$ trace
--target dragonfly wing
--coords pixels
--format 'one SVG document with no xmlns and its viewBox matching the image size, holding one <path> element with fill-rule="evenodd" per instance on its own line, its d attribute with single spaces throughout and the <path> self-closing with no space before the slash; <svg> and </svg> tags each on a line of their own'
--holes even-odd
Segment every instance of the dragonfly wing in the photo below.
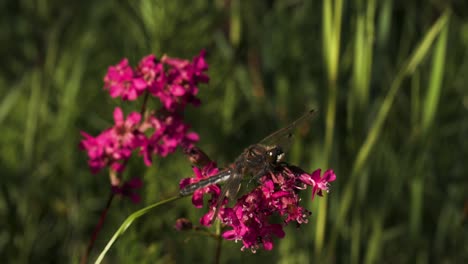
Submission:
<svg viewBox="0 0 468 264">
<path fill-rule="evenodd" d="M 221 195 L 219 196 L 217 201 L 215 210 L 212 221 L 214 221 L 218 214 L 220 207 L 221 207 L 225 197 L 227 196 L 231 200 L 235 198 L 240 188 L 240 184 L 242 179 L 242 175 L 238 173 L 233 173 L 230 178 L 231 179 L 227 180 L 225 184 L 223 185 Z"/>
<path fill-rule="evenodd" d="M 279 146 L 284 152 L 288 149 L 291 143 L 293 135 L 294 130 L 301 124 L 306 121 L 311 120 L 315 114 L 315 110 L 311 110 L 306 113 L 293 122 L 287 126 L 282 128 L 271 134 L 259 142 L 261 145 L 270 146 Z"/>
</svg>

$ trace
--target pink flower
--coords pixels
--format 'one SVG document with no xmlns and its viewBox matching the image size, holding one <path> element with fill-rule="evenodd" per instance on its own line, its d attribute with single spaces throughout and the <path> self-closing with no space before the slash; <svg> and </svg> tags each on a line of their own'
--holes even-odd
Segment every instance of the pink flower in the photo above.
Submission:
<svg viewBox="0 0 468 264">
<path fill-rule="evenodd" d="M 261 195 L 257 190 L 248 195 L 250 202 L 244 201 L 240 201 L 235 205 L 233 209 L 227 208 L 224 211 L 223 222 L 227 225 L 232 227 L 233 229 L 223 233 L 223 238 L 230 240 L 241 240 L 243 244 L 242 250 L 245 249 L 249 249 L 255 252 L 261 245 L 266 250 L 271 250 L 273 247 L 273 237 L 283 238 L 285 235 L 282 224 L 270 223 L 269 219 L 270 216 L 266 213 L 260 212 L 265 205 L 256 206 L 255 203 L 262 203 L 262 199 L 257 195 Z"/>
<path fill-rule="evenodd" d="M 107 137 L 108 133 L 103 133 L 96 137 L 92 137 L 92 136 L 82 131 L 81 133 L 84 138 L 80 143 L 80 148 L 87 151 L 89 160 L 88 159 L 88 164 L 90 168 L 92 173 L 96 173 L 103 168 L 108 165 L 108 160 L 106 157 L 107 155 L 106 150 L 106 146 L 112 144 L 111 138 Z"/>
<path fill-rule="evenodd" d="M 199 54 L 199 55 L 195 57 L 192 61 L 194 79 L 198 82 L 203 83 L 208 83 L 209 79 L 208 75 L 204 73 L 208 70 L 208 65 L 205 59 L 206 54 L 206 50 L 202 50 Z"/>
<path fill-rule="evenodd" d="M 294 221 L 298 226 L 308 222 L 308 218 L 311 214 L 309 211 L 300 205 L 299 190 L 305 190 L 307 186 L 311 186 L 313 191 L 313 196 L 317 192 L 320 196 L 322 190 L 328 191 L 329 182 L 334 181 L 336 177 L 332 170 L 327 170 L 322 178 L 319 169 L 310 174 L 297 167 L 288 165 L 277 168 L 272 172 L 266 174 L 259 179 L 259 186 L 238 199 L 234 207 L 230 208 L 224 203 L 222 208 L 218 211 L 222 223 L 232 229 L 223 233 L 223 237 L 228 240 L 241 240 L 243 244 L 242 249 L 249 249 L 254 252 L 260 248 L 270 251 L 273 247 L 273 237 L 283 238 L 285 234 L 282 227 Z M 212 199 L 209 201 L 210 209 L 200 220 L 202 224 L 207 225 L 211 224 L 214 214 L 215 207 L 212 202 L 219 194 L 219 186 L 215 185 L 211 185 L 201 190 L 197 190 L 193 197 L 193 203 L 198 208 L 202 207 L 203 198 L 201 196 L 206 193 L 212 193 Z M 213 174 L 206 174 L 200 178 L 200 173 L 194 170 L 196 177 L 182 180 L 180 188 L 182 188 L 191 183 L 196 182 Z M 282 224 L 277 223 L 275 220 L 278 216 L 283 220 Z"/>
<path fill-rule="evenodd" d="M 149 90 L 152 95 L 159 98 L 164 107 L 169 111 L 173 112 L 185 107 L 189 103 L 197 106 L 201 103 L 196 96 L 198 93 L 198 83 L 207 83 L 209 80 L 208 76 L 204 73 L 208 70 L 208 65 L 205 60 L 205 53 L 203 50 L 199 55 L 194 58 L 192 62 L 177 58 L 171 58 L 165 55 L 161 60 L 161 64 L 157 64 L 150 66 L 153 68 L 159 67 L 155 72 L 162 73 L 159 69 L 163 69 L 162 64 L 166 65 L 168 69 L 165 75 L 156 75 L 160 76 L 155 85 L 150 86 Z"/>
<path fill-rule="evenodd" d="M 104 89 L 109 91 L 112 98 L 120 97 L 124 100 L 129 100 L 131 101 L 137 99 L 137 97 L 143 93 L 147 86 L 147 85 L 143 78 L 137 76 L 133 69 L 129 65 L 127 59 L 123 59 L 120 63 L 114 66 L 110 66 L 106 75 L 104 78 Z"/>
<path fill-rule="evenodd" d="M 154 55 L 148 55 L 141 60 L 138 67 L 138 71 L 147 85 L 150 93 L 156 93 L 164 88 L 166 84 L 167 80 L 164 70 L 163 64 L 157 60 Z"/>
<path fill-rule="evenodd" d="M 190 147 L 200 139 L 197 134 L 189 131 L 189 126 L 183 122 L 181 117 L 174 113 L 169 113 L 164 116 L 156 117 L 151 115 L 146 122 L 145 126 L 153 129 L 154 131 L 148 139 L 146 139 L 141 149 L 140 154 L 143 155 L 145 164 L 150 167 L 152 160 L 152 155 L 157 155 L 164 157 L 173 152 L 180 146 L 184 148 Z"/>
<path fill-rule="evenodd" d="M 124 116 L 122 111 L 118 106 L 114 111 L 114 120 L 115 124 L 110 133 L 121 142 L 121 144 L 130 148 L 135 148 L 141 144 L 141 138 L 142 134 L 139 133 L 138 128 L 141 119 L 141 115 L 137 112 L 133 112 L 129 114 L 125 121 Z"/>
<path fill-rule="evenodd" d="M 328 192 L 329 182 L 331 182 L 335 180 L 336 179 L 336 175 L 334 174 L 333 170 L 327 170 L 324 174 L 322 178 L 320 175 L 322 170 L 318 169 L 311 174 L 304 173 L 299 176 L 300 181 L 308 185 L 313 187 L 312 194 L 312 198 L 314 198 L 315 194 L 322 196 L 322 190 Z"/>
<path fill-rule="evenodd" d="M 128 115 L 127 119 L 124 119 L 123 112 L 119 107 L 114 110 L 114 117 L 115 125 L 112 127 L 104 131 L 95 138 L 84 132 L 81 132 L 85 139 L 80 142 L 80 148 L 87 151 L 89 159 L 88 163 L 92 172 L 96 173 L 106 166 L 110 166 L 114 171 L 119 172 L 123 171 L 127 159 L 129 159 L 134 149 L 140 147 L 145 140 L 145 136 L 138 129 L 139 122 L 141 118 L 140 114 L 135 112 Z"/>
<path fill-rule="evenodd" d="M 205 73 L 208 69 L 208 65 L 205 60 L 206 51 L 201 51 L 191 62 L 187 60 L 165 56 L 159 62 L 154 55 L 149 55 L 143 58 L 135 70 L 130 67 L 127 59 L 123 59 L 121 62 L 114 66 L 110 66 L 104 80 L 104 89 L 108 90 L 112 98 L 120 97 L 124 100 L 135 100 L 147 89 L 151 94 L 159 99 L 166 110 L 173 112 L 181 110 L 188 104 L 199 105 L 200 101 L 196 96 L 198 93 L 198 83 L 208 83 L 210 77 Z"/>
</svg>

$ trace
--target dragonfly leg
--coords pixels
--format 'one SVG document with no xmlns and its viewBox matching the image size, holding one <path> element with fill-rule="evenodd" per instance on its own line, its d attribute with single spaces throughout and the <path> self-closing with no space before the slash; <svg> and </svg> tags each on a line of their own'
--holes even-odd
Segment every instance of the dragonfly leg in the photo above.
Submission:
<svg viewBox="0 0 468 264">
<path fill-rule="evenodd" d="M 258 184 L 259 182 L 260 184 L 259 179 L 268 172 L 268 166 L 264 168 L 260 170 L 261 171 L 257 173 L 252 177 L 251 177 L 247 185 L 247 188 L 251 182 L 255 180 L 255 182 L 256 180 Z"/>
</svg>

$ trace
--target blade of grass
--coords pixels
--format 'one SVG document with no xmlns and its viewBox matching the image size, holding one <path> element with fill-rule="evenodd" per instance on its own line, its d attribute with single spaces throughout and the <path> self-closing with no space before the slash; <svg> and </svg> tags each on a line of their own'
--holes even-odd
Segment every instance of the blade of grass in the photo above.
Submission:
<svg viewBox="0 0 468 264">
<path fill-rule="evenodd" d="M 429 85 L 421 111 L 422 115 L 422 131 L 423 137 L 421 143 L 422 154 L 427 152 L 427 147 L 426 138 L 430 131 L 430 127 L 432 126 L 440 97 L 445 66 L 445 58 L 448 34 L 449 27 L 448 18 L 447 19 L 446 26 L 442 28 L 441 32 L 435 45 L 434 53 L 432 63 L 431 76 L 429 80 Z M 414 176 L 413 180 L 410 186 L 410 198 L 409 230 L 412 239 L 415 239 L 419 237 L 421 230 L 421 225 L 423 221 L 424 197 L 424 175 L 427 175 L 424 164 L 426 163 L 427 155 L 419 155 L 416 164 L 423 164 L 420 166 L 416 166 L 413 174 Z"/>
<path fill-rule="evenodd" d="M 360 263 L 359 259 L 360 255 L 361 247 L 361 226 L 362 226 L 361 222 L 361 218 L 360 218 L 358 213 L 356 211 L 353 216 L 353 221 L 351 231 L 351 256 L 350 263 Z"/>
<path fill-rule="evenodd" d="M 423 204 L 424 186 L 424 182 L 420 176 L 411 181 L 410 188 L 410 200 L 409 221 L 409 231 L 411 239 L 415 240 L 417 238 L 420 231 Z M 417 175 L 422 175 L 421 169 L 419 169 Z"/>
<path fill-rule="evenodd" d="M 402 68 L 395 78 L 391 85 L 390 89 L 383 102 L 379 110 L 375 121 L 370 129 L 366 139 L 359 151 L 351 173 L 350 181 L 356 178 L 356 176 L 362 169 L 374 145 L 380 134 L 383 125 L 387 117 L 396 95 L 404 78 L 407 74 L 411 74 L 427 54 L 432 43 L 444 24 L 446 23 L 448 14 L 446 12 L 428 32 L 413 54 L 408 61 L 408 63 L 404 66 Z M 345 200 L 340 209 L 339 219 L 346 215 L 350 205 Z M 345 192 L 345 197 L 349 196 L 351 191 L 349 184 Z"/>
<path fill-rule="evenodd" d="M 366 12 L 358 15 L 357 19 L 354 55 L 353 76 L 353 91 L 355 95 L 354 99 L 356 100 L 351 103 L 357 104 L 358 108 L 362 110 L 367 104 L 369 93 L 369 85 L 371 77 L 373 49 L 374 29 L 375 2 L 372 0 L 367 3 L 367 8 Z"/>
<path fill-rule="evenodd" d="M 421 112 L 420 104 L 421 106 L 420 99 L 420 85 L 421 87 L 420 75 L 419 71 L 416 71 L 413 75 L 411 79 L 411 122 L 413 125 L 412 129 L 413 129 L 412 135 L 414 135 L 419 128 L 418 124 L 420 123 L 420 110 Z"/>
<path fill-rule="evenodd" d="M 336 0 L 333 6 L 332 1 L 325 1 L 323 8 L 323 21 L 322 19 L 323 27 L 323 46 L 325 59 L 325 63 L 327 67 L 328 80 L 336 83 L 337 76 L 338 74 L 340 46 L 341 32 L 342 10 L 343 2 L 340 0 Z"/>
<path fill-rule="evenodd" d="M 397 93 L 405 76 L 412 74 L 428 53 L 432 44 L 437 36 L 446 24 L 449 14 L 447 10 L 427 32 L 422 40 L 403 66 L 397 74 L 392 82 L 389 90 L 383 101 L 376 118 L 370 129 L 368 134 L 358 153 L 352 169 L 349 181 L 345 187 L 338 212 L 338 217 L 335 228 L 340 229 L 347 215 L 353 200 L 354 193 L 353 192 L 357 177 L 364 167 L 372 150 L 380 135 L 384 123 L 387 118 Z M 332 235 L 332 242 L 336 243 L 336 233 Z M 338 230 L 333 231 L 337 233 Z"/>
<path fill-rule="evenodd" d="M 230 25 L 229 38 L 232 45 L 234 46 L 238 46 L 240 42 L 241 38 L 242 29 L 241 16 L 241 1 L 237 0 L 233 0 L 235 1 L 231 1 L 230 16 L 231 14 Z"/>
<path fill-rule="evenodd" d="M 125 220 L 112 237 L 101 252 L 99 256 L 96 260 L 95 263 L 97 264 L 101 263 L 105 256 L 108 251 L 120 235 L 121 236 L 135 220 L 161 205 L 167 204 L 171 202 L 172 202 L 184 197 L 179 196 L 175 196 L 170 198 L 156 203 L 139 210 L 132 214 L 128 217 Z"/>
<path fill-rule="evenodd" d="M 325 162 L 324 167 L 328 167 L 328 163 L 333 145 L 333 139 L 336 113 L 337 89 L 337 83 L 339 64 L 340 45 L 341 33 L 342 9 L 344 3 L 340 0 L 336 0 L 332 5 L 332 1 L 325 1 L 323 8 L 323 38 L 324 40 L 323 45 L 325 56 L 325 62 L 327 66 L 328 84 L 328 97 L 325 124 L 325 141 L 324 150 Z M 327 209 L 327 199 L 322 199 L 319 204 L 318 211 L 318 216 L 315 237 L 315 250 L 318 255 L 323 249 Z"/>
<path fill-rule="evenodd" d="M 376 42 L 378 47 L 382 48 L 386 46 L 390 37 L 390 32 L 392 23 L 392 19 L 393 1 L 391 0 L 382 0 L 384 1 L 379 1 L 381 4 L 380 12 L 377 19 L 378 21 L 378 31 L 376 35 Z"/>
<path fill-rule="evenodd" d="M 4 97 L 0 105 L 0 125 L 1 125 L 12 109 L 13 109 L 17 102 L 20 98 L 22 89 L 21 89 L 24 85 L 25 81 L 27 84 L 26 78 L 23 78 L 19 83 L 13 86 L 12 87 L 9 93 L 5 96 Z M 25 74 L 26 77 L 29 74 Z"/>
<path fill-rule="evenodd" d="M 449 28 L 448 20 L 445 27 L 442 30 L 439 37 L 435 47 L 435 53 L 433 57 L 432 64 L 431 77 L 429 81 L 429 88 L 426 94 L 422 111 L 422 129 L 423 133 L 427 133 L 429 128 L 432 124 L 434 120 L 435 113 L 437 112 L 437 108 L 440 97 L 445 66 L 445 58 L 447 46 L 447 41 Z"/>
<path fill-rule="evenodd" d="M 24 145 L 23 147 L 26 164 L 30 163 L 33 156 L 33 152 L 35 148 L 34 139 L 35 138 L 38 121 L 39 112 L 38 109 L 40 104 L 41 86 L 41 74 L 38 70 L 34 70 L 31 77 L 30 86 L 31 92 L 29 100 L 28 111 L 25 127 Z"/>
<path fill-rule="evenodd" d="M 373 228 L 371 236 L 369 240 L 364 263 L 376 263 L 380 253 L 382 238 L 383 233 L 382 220 L 382 214 L 378 214 L 375 218 L 373 222 Z"/>
</svg>

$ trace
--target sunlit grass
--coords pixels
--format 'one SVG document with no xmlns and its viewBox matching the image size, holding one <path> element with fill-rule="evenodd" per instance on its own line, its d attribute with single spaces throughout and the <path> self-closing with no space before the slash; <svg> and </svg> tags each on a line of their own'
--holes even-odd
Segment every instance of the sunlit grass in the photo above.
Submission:
<svg viewBox="0 0 468 264">
<path fill-rule="evenodd" d="M 468 74 L 468 19 L 459 11 L 468 8 L 466 4 L 455 6 L 403 1 L 241 1 L 198 1 L 188 7 L 184 1 L 88 1 L 72 4 L 43 2 L 35 9 L 25 2 L 12 9 L 3 8 L 1 26 L 3 65 L 0 69 L 0 120 L 2 135 L 0 141 L 1 199 L 0 257 L 11 262 L 78 262 L 108 196 L 109 188 L 105 173 L 93 175 L 88 171 L 85 154 L 77 149 L 81 130 L 97 133 L 111 124 L 114 104 L 102 90 L 102 79 L 108 67 L 126 56 L 131 62 L 149 53 L 189 58 L 204 47 L 208 52 L 211 83 L 200 88 L 201 106 L 187 110 L 186 117 L 201 137 L 200 146 L 223 167 L 242 150 L 310 108 L 318 109 L 318 117 L 298 137 L 289 159 L 295 165 L 335 169 L 338 178 L 327 197 L 317 204 L 309 203 L 313 212 L 309 225 L 298 230 L 289 227 L 285 240 L 278 240 L 274 251 L 255 254 L 240 251 L 240 244 L 223 242 L 222 263 L 267 261 L 286 263 L 304 262 L 349 263 L 457 262 L 468 257 L 466 229 L 466 179 L 468 148 L 467 88 Z M 120 255 L 130 262 L 168 263 L 211 262 L 216 248 L 203 237 L 187 236 L 172 230 L 175 219 L 184 216 L 196 222 L 202 213 L 185 200 L 173 203 L 171 208 L 141 218 L 119 239 L 105 257 L 108 262 L 121 262 Z M 179 180 L 191 174 L 190 166 L 179 151 L 171 158 L 157 160 L 151 169 L 134 160 L 126 176 L 144 176 L 143 204 L 135 206 L 123 200 L 116 200 L 91 257 L 93 261 L 124 220 L 135 211 L 177 192 Z M 119 103 L 125 111 L 129 111 L 127 103 Z"/>
</svg>

